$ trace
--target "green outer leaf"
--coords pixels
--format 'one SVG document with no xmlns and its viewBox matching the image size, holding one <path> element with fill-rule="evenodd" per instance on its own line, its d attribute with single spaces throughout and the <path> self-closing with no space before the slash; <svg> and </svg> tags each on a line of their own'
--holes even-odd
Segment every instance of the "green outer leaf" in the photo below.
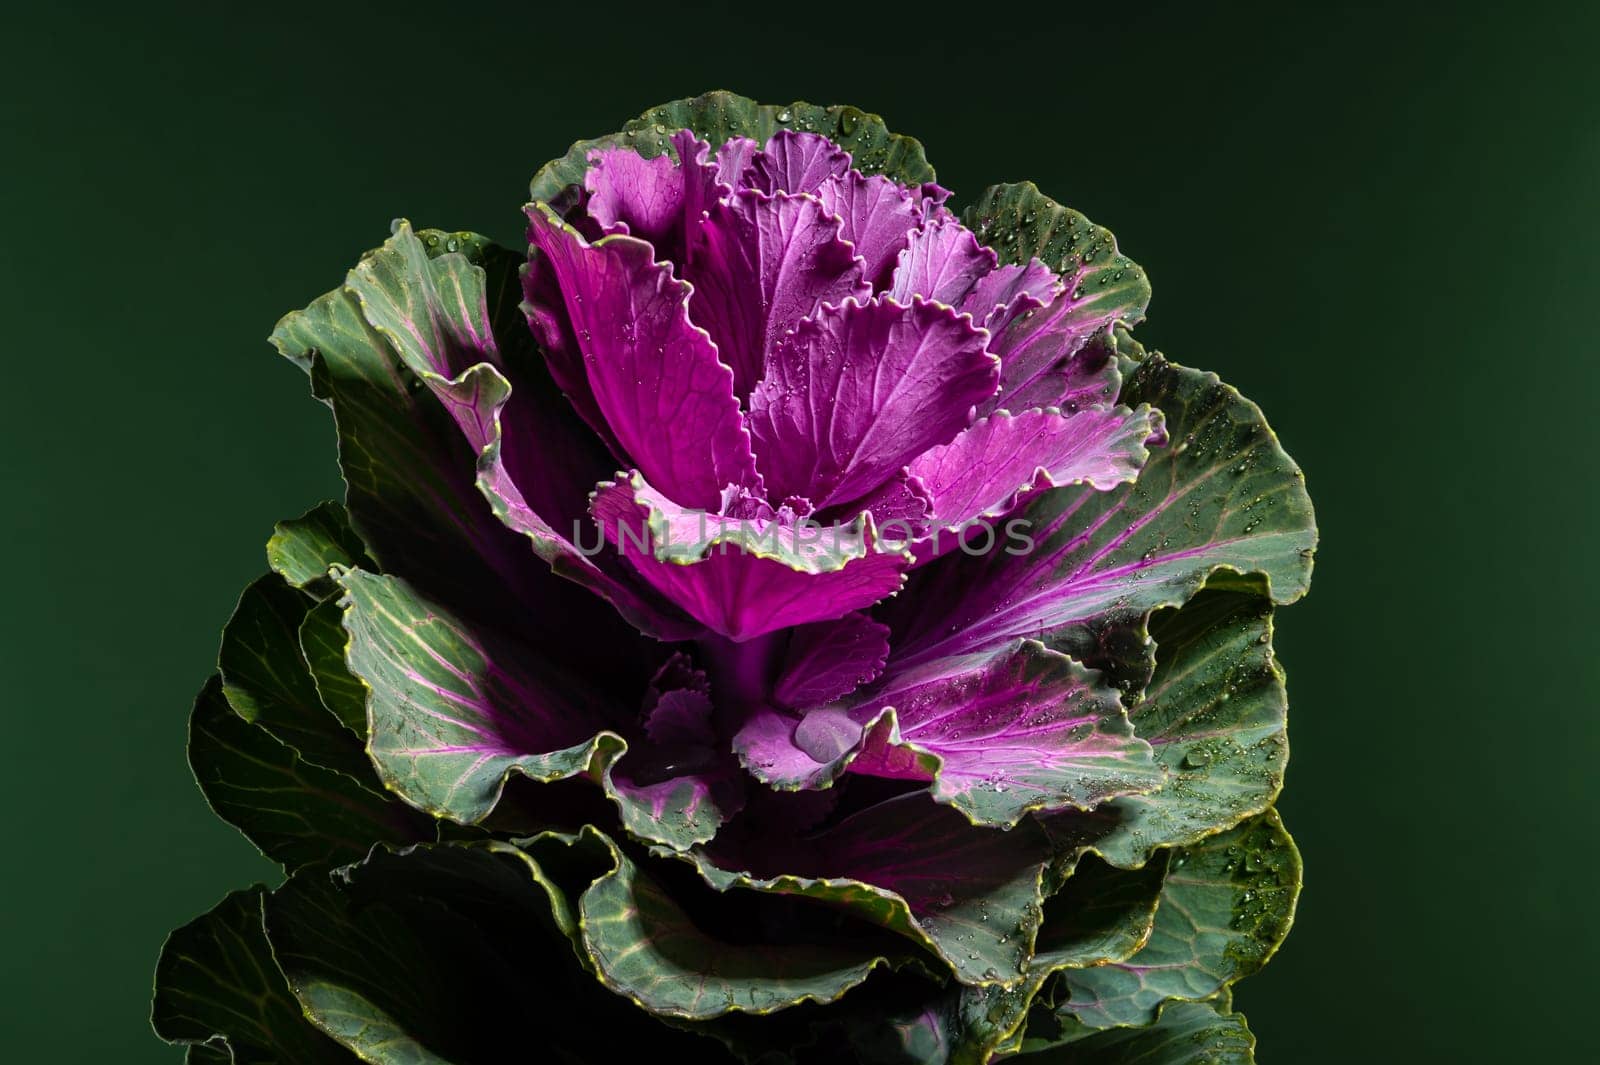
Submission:
<svg viewBox="0 0 1600 1065">
<path fill-rule="evenodd" d="M 355 298 L 340 287 L 285 317 L 276 326 L 270 340 L 280 352 L 311 375 L 313 393 L 334 410 L 340 468 L 347 487 L 346 501 L 351 517 L 382 567 L 437 577 L 441 585 L 468 596 L 507 580 L 475 547 L 485 541 L 484 526 L 499 527 L 475 487 L 471 453 L 433 397 L 417 394 L 414 381 L 382 338 L 365 322 Z M 448 571 L 438 563 L 441 557 L 453 561 Z"/>
<path fill-rule="evenodd" d="M 584 891 L 598 879 L 615 868 L 613 844 L 606 833 L 592 825 L 584 825 L 575 832 L 547 831 L 506 844 L 493 843 L 479 844 L 516 860 L 546 895 L 555 927 L 569 940 L 578 961 L 588 963 L 587 955 L 582 946 L 580 924 L 580 899 Z M 516 854 L 500 850 L 502 846 L 514 847 Z M 585 963 L 585 971 L 593 976 L 593 971 Z"/>
<path fill-rule="evenodd" d="M 798 942 L 771 945 L 726 943 L 703 932 L 659 884 L 613 844 L 614 869 L 591 884 L 580 900 L 581 939 L 591 965 L 606 986 L 655 1014 L 694 1020 L 710 1019 L 732 1012 L 767 1014 L 806 1002 L 832 1002 L 860 983 L 878 966 L 896 964 L 898 959 L 849 946 L 815 942 Z"/>
<path fill-rule="evenodd" d="M 1164 884 L 1151 936 L 1144 948 L 1124 962 L 1061 973 L 1058 1012 L 1092 1028 L 1148 1025 L 1164 1000 L 1198 1001 L 1212 996 L 1263 967 L 1289 933 L 1301 885 L 1301 857 L 1275 811 L 1270 810 L 1232 830 L 1175 853 Z"/>
<path fill-rule="evenodd" d="M 1052 818 L 1046 826 L 1064 845 L 1093 838 L 1086 846 L 1115 864 L 1131 867 L 1144 863 L 1157 847 L 1191 844 L 1266 810 L 1280 793 L 1288 757 L 1286 689 L 1272 649 L 1272 608 L 1263 595 L 1209 588 L 1177 612 L 1156 617 L 1150 628 L 1158 647 L 1156 670 L 1142 700 L 1129 712 L 1137 733 L 1155 746 L 1157 758 L 1169 771 L 1166 786 L 1153 794 L 1118 798 L 1087 818 Z"/>
<path fill-rule="evenodd" d="M 1119 379 L 1125 379 L 1131 375 L 1150 353 L 1139 340 L 1134 337 L 1126 325 L 1118 324 L 1098 339 L 1109 347 L 1109 356 L 1119 369 Z"/>
<path fill-rule="evenodd" d="M 478 637 L 464 623 L 425 599 L 400 578 L 352 570 L 340 575 L 350 671 L 368 687 L 368 752 L 384 784 L 417 809 L 462 823 L 477 823 L 492 811 L 513 772 L 544 783 L 585 774 L 599 781 L 604 767 L 627 750 L 618 734 L 597 729 L 584 741 L 547 751 L 518 749 L 518 714 L 524 710 L 537 713 L 547 707 L 527 705 L 525 694 L 534 679 L 514 676 L 509 682 Z M 604 720 L 607 712 L 591 707 L 584 717 L 595 724 Z"/>
<path fill-rule="evenodd" d="M 1163 411 L 1170 436 L 1168 447 L 1157 450 L 1129 494 L 1147 506 L 1151 494 L 1165 487 L 1184 494 L 1186 501 L 1141 530 L 1116 553 L 1119 559 L 1138 547 L 1150 552 L 1159 566 L 1163 555 L 1212 535 L 1215 549 L 1205 553 L 1203 566 L 1185 576 L 1191 593 L 1220 570 L 1260 575 L 1271 601 L 1280 605 L 1297 601 L 1309 588 L 1317 536 L 1314 514 L 1301 470 L 1282 448 L 1258 406 L 1213 374 L 1181 366 L 1153 351 L 1142 360 L 1124 386 L 1122 403 L 1148 403 Z"/>
<path fill-rule="evenodd" d="M 218 659 L 227 701 L 243 720 L 259 726 L 312 763 L 369 782 L 375 779 L 358 742 L 323 703 L 300 648 L 298 630 L 314 601 L 275 574 L 267 574 L 247 587 L 224 630 Z"/>
<path fill-rule="evenodd" d="M 1018 1065 L 1254 1065 L 1255 1039 L 1241 1015 L 1224 1012 L 1211 1003 L 1174 1002 L 1164 1008 L 1153 1025 L 1136 1028 L 1121 1028 L 1095 1032 L 1078 1032 L 1067 1044 L 1040 1050 L 1025 1043 Z"/>
<path fill-rule="evenodd" d="M 314 685 L 324 705 L 356 736 L 364 742 L 366 735 L 366 687 L 350 673 L 346 665 L 348 638 L 343 626 L 343 610 L 336 598 L 329 598 L 311 608 L 298 630 L 298 642 L 310 669 Z"/>
<path fill-rule="evenodd" d="M 243 720 L 226 703 L 219 678 L 213 676 L 202 689 L 191 716 L 188 755 L 191 768 L 214 813 L 241 831 L 264 855 L 290 869 L 318 862 L 345 862 L 361 859 L 375 842 L 407 843 L 434 837 L 432 823 L 387 796 L 375 792 L 341 774 L 307 762 L 295 750 L 273 738 L 266 730 Z"/>
<path fill-rule="evenodd" d="M 151 1022 L 157 1034 L 167 1042 L 212 1046 L 208 1051 L 191 1051 L 190 1061 L 232 1061 L 242 1065 L 344 1065 L 355 1059 L 307 1023 L 272 957 L 262 926 L 262 886 L 230 893 L 209 912 L 172 932 L 164 945 L 157 965 Z M 225 1038 L 232 1055 L 216 1049 L 218 1038 Z"/>
<path fill-rule="evenodd" d="M 933 168 L 928 164 L 922 145 L 911 137 L 890 133 L 880 117 L 848 106 L 823 107 L 802 102 L 785 105 L 761 105 L 752 100 L 722 90 L 660 105 L 627 122 L 618 133 L 575 143 L 564 156 L 542 166 L 531 181 L 530 192 L 532 201 L 554 202 L 568 185 L 580 184 L 588 167 L 587 156 L 592 149 L 617 146 L 630 147 L 649 159 L 668 150 L 671 132 L 686 128 L 711 144 L 713 150 L 731 137 L 744 136 L 763 144 L 781 129 L 824 134 L 852 154 L 855 167 L 866 173 L 881 173 L 904 185 L 913 186 L 935 180 Z"/>
<path fill-rule="evenodd" d="M 335 589 L 327 574 L 331 566 L 372 567 L 364 543 L 350 525 L 348 514 L 341 503 L 327 501 L 317 505 L 300 517 L 279 522 L 267 545 L 269 567 L 293 587 L 306 589 L 320 595 L 330 594 Z"/>
<path fill-rule="evenodd" d="M 1155 860 L 1136 870 L 1125 870 L 1091 859 L 1081 862 L 1061 887 L 1046 900 L 1044 917 L 1029 966 L 1030 976 L 1042 976 L 1066 969 L 1085 969 L 1126 960 L 1144 947 L 1153 931 L 1159 897 L 1169 869 L 1166 860 Z"/>
</svg>

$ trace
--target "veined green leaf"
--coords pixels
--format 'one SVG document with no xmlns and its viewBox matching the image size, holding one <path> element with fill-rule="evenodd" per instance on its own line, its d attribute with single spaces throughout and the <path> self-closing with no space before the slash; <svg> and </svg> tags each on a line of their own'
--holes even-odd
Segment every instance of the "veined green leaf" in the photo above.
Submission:
<svg viewBox="0 0 1600 1065">
<path fill-rule="evenodd" d="M 1289 932 L 1301 884 L 1300 856 L 1275 811 L 1270 810 L 1232 830 L 1175 852 L 1162 890 L 1151 935 L 1144 948 L 1125 961 L 1082 970 L 1065 970 L 1059 975 L 1058 1012 L 1094 1029 L 1151 1024 L 1161 1003 L 1172 998 L 1191 1002 L 1208 998 L 1263 967 Z"/>
<path fill-rule="evenodd" d="M 1242 1016 L 1228 1012 L 1227 1007 L 1209 1003 L 1174 1002 L 1165 1007 L 1152 1025 L 1133 1028 L 1117 1028 L 1100 1031 L 1082 1029 L 1073 1031 L 1062 1046 L 1029 1046 L 1034 1040 L 1025 1041 L 1018 1065 L 1254 1065 L 1255 1039 Z"/>
<path fill-rule="evenodd" d="M 320 862 L 349 862 L 363 857 L 375 842 L 407 843 L 434 838 L 433 823 L 386 794 L 378 793 L 340 773 L 306 761 L 297 751 L 274 738 L 264 728 L 241 719 L 224 700 L 220 681 L 214 676 L 198 695 L 190 723 L 189 762 L 203 793 L 217 815 L 237 828 L 268 857 L 289 869 Z"/>
</svg>

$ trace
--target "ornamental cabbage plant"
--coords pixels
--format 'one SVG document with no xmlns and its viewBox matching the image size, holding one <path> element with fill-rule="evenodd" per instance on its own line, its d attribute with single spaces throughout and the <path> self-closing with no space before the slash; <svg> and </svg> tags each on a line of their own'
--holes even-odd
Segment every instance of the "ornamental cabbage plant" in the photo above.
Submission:
<svg viewBox="0 0 1600 1065">
<path fill-rule="evenodd" d="M 271 339 L 332 411 L 346 496 L 279 524 L 266 547 L 270 572 L 245 589 L 192 715 L 188 758 L 209 804 L 286 872 L 281 885 L 240 890 L 170 936 L 157 967 L 154 1027 L 196 1062 L 607 1063 L 682 1054 L 683 1060 L 892 1064 L 1251 1062 L 1254 1044 L 1230 988 L 1263 966 L 1289 931 L 1300 883 L 1300 859 L 1274 808 L 1287 758 L 1285 685 L 1271 646 L 1274 609 L 1306 592 L 1317 534 L 1302 478 L 1255 406 L 1216 377 L 1145 349 L 1133 335 L 1151 288 L 1109 233 L 1025 183 L 992 186 L 958 212 L 916 143 L 853 107 L 769 106 L 715 92 L 652 109 L 618 133 L 578 144 L 533 177 L 524 248 L 401 222 L 328 293 L 281 320 Z"/>
</svg>

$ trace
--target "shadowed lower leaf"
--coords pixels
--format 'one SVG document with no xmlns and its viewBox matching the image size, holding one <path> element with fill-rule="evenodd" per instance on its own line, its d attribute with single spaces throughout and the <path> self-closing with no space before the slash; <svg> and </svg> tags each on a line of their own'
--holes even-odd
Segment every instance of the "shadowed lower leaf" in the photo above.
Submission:
<svg viewBox="0 0 1600 1065">
<path fill-rule="evenodd" d="M 1176 1003 L 1169 1004 L 1151 1026 L 1073 1032 L 1064 1045 L 1049 1047 L 1029 1046 L 1043 1040 L 1025 1040 L 1022 1056 L 1016 1059 L 1019 1065 L 1254 1065 L 1255 1039 L 1241 1016 L 1211 1003 Z"/>
<path fill-rule="evenodd" d="M 157 965 L 151 1021 L 157 1034 L 169 1042 L 191 1044 L 190 1061 L 231 1061 L 239 1065 L 348 1065 L 358 1059 L 307 1023 L 274 960 L 263 931 L 262 888 L 257 887 L 229 894 L 209 912 L 174 931 L 165 944 Z M 231 1055 L 217 1045 L 224 1038 Z"/>
<path fill-rule="evenodd" d="M 240 718 L 224 700 L 220 681 L 214 676 L 198 695 L 190 723 L 189 762 L 204 795 L 217 815 L 237 828 L 268 857 L 290 869 L 318 862 L 346 862 L 361 859 L 375 842 L 407 843 L 434 838 L 434 824 L 385 793 L 376 792 L 347 776 L 306 761 L 298 752 L 277 740 L 264 729 Z"/>
<path fill-rule="evenodd" d="M 818 833 L 796 839 L 738 820 L 710 847 L 685 854 L 708 883 L 722 891 L 741 889 L 824 901 L 867 921 L 903 935 L 938 957 L 957 981 L 977 985 L 1014 985 L 1023 980 L 1042 911 L 1042 881 L 1049 858 L 1048 842 L 1030 820 L 1008 831 L 972 825 L 961 813 L 917 793 L 875 804 Z"/>
<path fill-rule="evenodd" d="M 1125 961 L 1083 970 L 1065 970 L 1059 975 L 1058 1012 L 1094 1029 L 1149 1024 L 1163 1000 L 1197 1001 L 1208 998 L 1263 967 L 1289 932 L 1301 883 L 1300 857 L 1275 811 L 1270 811 L 1234 829 L 1175 852 L 1163 887 L 1151 935 L 1144 948 Z"/>
<path fill-rule="evenodd" d="M 1065 969 L 1085 969 L 1125 960 L 1141 949 L 1151 934 L 1166 864 L 1154 862 L 1140 870 L 1123 871 L 1092 858 L 1083 861 L 1059 890 L 1047 900 L 1026 980 L 1015 986 L 956 987 L 910 1011 L 893 1016 L 886 1027 L 878 1017 L 852 1023 L 853 1041 L 887 1061 L 935 1065 L 986 1065 L 994 1054 L 1014 1052 L 1037 993 L 1051 975 Z"/>
<path fill-rule="evenodd" d="M 377 782 L 359 742 L 324 705 L 299 643 L 299 629 L 315 600 L 270 573 L 248 585 L 224 630 L 218 659 L 226 699 L 242 719 L 260 727 L 311 762 L 364 781 Z"/>
<path fill-rule="evenodd" d="M 714 1064 L 727 1060 L 715 1043 L 673 1030 L 604 987 L 582 966 L 572 947 L 577 928 L 572 897 L 607 867 L 607 846 L 596 832 L 545 837 L 530 842 L 527 850 L 502 842 L 428 845 L 397 851 L 379 847 L 366 861 L 336 871 L 305 869 L 266 900 L 267 928 L 277 957 L 310 1021 L 361 1057 L 378 1065 L 498 1065 L 517 1060 L 585 1063 L 601 1060 L 679 1059 Z"/>
<path fill-rule="evenodd" d="M 366 690 L 361 681 L 350 673 L 345 661 L 348 642 L 342 623 L 343 612 L 336 597 L 320 602 L 308 611 L 298 633 L 299 644 L 309 668 L 314 686 L 323 703 L 355 736 L 364 741 L 367 733 Z"/>
</svg>

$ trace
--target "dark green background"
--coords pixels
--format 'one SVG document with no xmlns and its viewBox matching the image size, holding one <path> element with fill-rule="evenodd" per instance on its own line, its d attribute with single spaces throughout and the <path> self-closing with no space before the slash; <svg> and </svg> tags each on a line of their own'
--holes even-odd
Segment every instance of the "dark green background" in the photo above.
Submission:
<svg viewBox="0 0 1600 1065">
<path fill-rule="evenodd" d="M 149 973 L 165 932 L 270 868 L 207 810 L 184 765 L 185 717 L 237 592 L 260 569 L 271 523 L 337 491 L 329 421 L 300 376 L 263 342 L 276 317 L 330 287 L 396 216 L 516 239 L 526 179 L 541 161 L 659 101 L 720 86 L 765 99 L 855 103 L 923 140 L 944 181 L 968 198 L 992 181 L 1027 177 L 1114 230 L 1156 285 L 1145 341 L 1222 374 L 1260 402 L 1307 473 L 1325 538 L 1312 597 L 1280 615 L 1280 648 L 1292 682 L 1294 761 L 1283 809 L 1305 852 L 1309 878 L 1296 930 L 1276 963 L 1239 992 L 1269 1063 L 1582 1060 L 1573 1031 L 1592 1022 L 1597 755 L 1594 456 L 1600 97 L 1592 69 L 1600 19 L 1588 4 L 1471 15 L 1388 4 L 1348 14 L 1263 6 L 1011 4 L 987 0 L 938 19 L 918 5 L 740 3 L 681 15 L 664 3 L 635 16 L 611 4 L 308 6 L 66 8 L 6 19 L 3 69 L 5 446 L 4 842 L 3 1039 L 10 1061 L 177 1062 L 146 1030 Z"/>
</svg>

